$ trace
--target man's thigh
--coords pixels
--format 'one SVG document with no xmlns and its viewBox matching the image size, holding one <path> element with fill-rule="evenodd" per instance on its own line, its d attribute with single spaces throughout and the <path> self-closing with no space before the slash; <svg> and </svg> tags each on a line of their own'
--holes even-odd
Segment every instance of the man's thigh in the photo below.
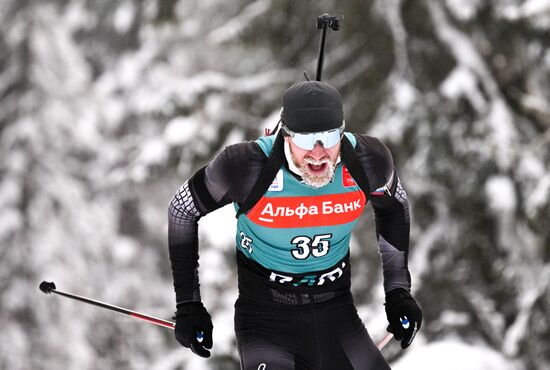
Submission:
<svg viewBox="0 0 550 370">
<path fill-rule="evenodd" d="M 298 368 L 293 354 L 286 350 L 271 343 L 257 340 L 259 341 L 251 341 L 239 346 L 239 352 L 242 370 L 293 370 Z"/>
</svg>

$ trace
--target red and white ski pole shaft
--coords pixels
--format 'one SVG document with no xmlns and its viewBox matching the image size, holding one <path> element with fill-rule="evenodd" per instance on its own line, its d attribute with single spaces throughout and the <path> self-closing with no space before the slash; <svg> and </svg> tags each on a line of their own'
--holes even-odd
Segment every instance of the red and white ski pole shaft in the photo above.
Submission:
<svg viewBox="0 0 550 370">
<path fill-rule="evenodd" d="M 171 329 L 175 329 L 175 323 L 171 321 L 165 320 L 148 315 L 112 305 L 103 302 L 72 294 L 56 290 L 56 285 L 52 282 L 43 281 L 39 287 L 41 291 L 47 294 L 54 293 L 69 298 L 73 299 L 99 307 L 136 318 L 153 324 Z"/>
<path fill-rule="evenodd" d="M 391 332 L 390 332 L 385 335 L 385 337 L 377 344 L 377 348 L 380 350 L 385 347 L 387 343 L 389 343 L 394 336 L 395 335 Z M 409 322 L 407 318 L 405 317 L 403 318 L 401 318 L 401 324 L 404 328 L 408 327 Z M 390 330 L 390 326 L 389 325 L 387 330 Z"/>
<path fill-rule="evenodd" d="M 390 342 L 393 337 L 393 333 L 387 333 L 384 338 L 377 344 L 377 348 L 380 350 L 385 347 L 388 342 Z"/>
</svg>

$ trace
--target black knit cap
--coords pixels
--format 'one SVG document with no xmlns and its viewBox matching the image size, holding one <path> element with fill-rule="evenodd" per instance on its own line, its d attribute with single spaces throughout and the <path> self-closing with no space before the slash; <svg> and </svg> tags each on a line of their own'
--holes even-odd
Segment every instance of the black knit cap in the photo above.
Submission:
<svg viewBox="0 0 550 370">
<path fill-rule="evenodd" d="M 326 83 L 315 81 L 305 81 L 294 84 L 283 93 L 282 103 L 283 109 L 281 116 L 284 125 L 292 131 L 302 133 L 316 132 L 325 131 L 341 127 L 344 119 L 343 105 L 341 96 L 335 88 Z"/>
</svg>

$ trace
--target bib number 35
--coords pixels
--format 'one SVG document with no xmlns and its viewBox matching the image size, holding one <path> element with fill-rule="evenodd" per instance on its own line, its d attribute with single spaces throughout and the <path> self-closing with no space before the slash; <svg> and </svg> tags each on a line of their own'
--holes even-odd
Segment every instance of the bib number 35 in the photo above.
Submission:
<svg viewBox="0 0 550 370">
<path fill-rule="evenodd" d="M 320 257 L 324 256 L 329 252 L 330 246 L 330 239 L 332 236 L 332 234 L 323 234 L 319 235 L 315 235 L 313 239 L 307 236 L 298 236 L 292 239 L 291 243 L 297 247 L 291 250 L 291 253 L 294 258 L 301 260 L 308 258 L 310 255 L 314 257 Z"/>
</svg>

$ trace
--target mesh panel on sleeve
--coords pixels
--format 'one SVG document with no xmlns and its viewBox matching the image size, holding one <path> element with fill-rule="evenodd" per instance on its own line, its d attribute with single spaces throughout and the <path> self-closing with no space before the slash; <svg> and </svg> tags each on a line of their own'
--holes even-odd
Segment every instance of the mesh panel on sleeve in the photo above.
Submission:
<svg viewBox="0 0 550 370">
<path fill-rule="evenodd" d="M 395 197 L 403 206 L 406 212 L 405 211 L 406 217 L 406 221 L 409 222 L 409 211 L 408 213 L 409 207 L 407 194 L 405 190 L 402 186 L 400 179 L 398 177 L 397 181 L 398 180 L 395 192 Z"/>
<path fill-rule="evenodd" d="M 193 220 L 201 215 L 200 214 L 196 207 L 191 194 L 189 187 L 188 182 L 185 182 L 180 188 L 171 203 L 170 212 L 173 217 L 172 221 L 178 223 L 178 221 L 183 222 Z"/>
</svg>

